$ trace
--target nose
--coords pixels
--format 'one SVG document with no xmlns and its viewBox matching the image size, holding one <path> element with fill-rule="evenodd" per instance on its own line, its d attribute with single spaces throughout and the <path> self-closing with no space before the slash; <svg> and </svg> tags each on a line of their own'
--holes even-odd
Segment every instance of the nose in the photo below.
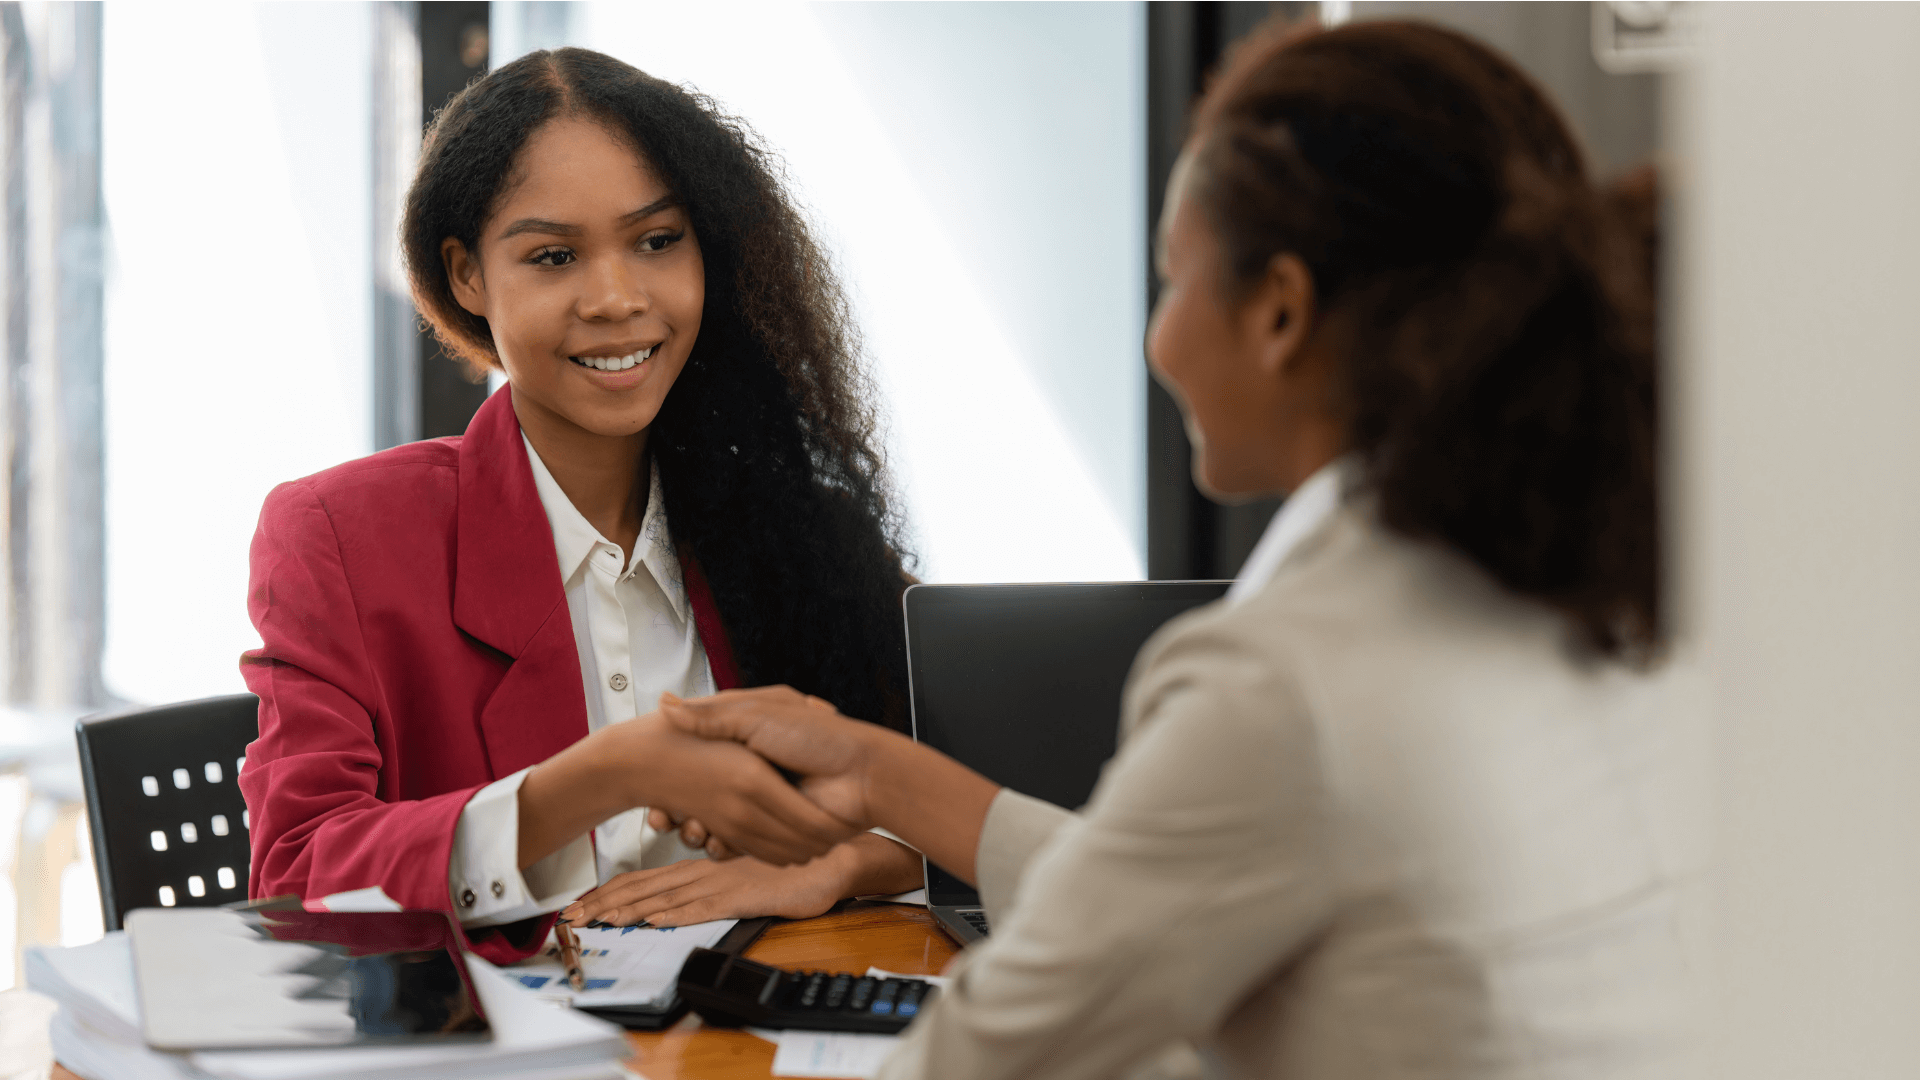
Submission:
<svg viewBox="0 0 1920 1080">
<path fill-rule="evenodd" d="M 583 290 L 577 305 L 578 315 L 586 321 L 620 322 L 649 310 L 650 300 L 644 282 L 626 260 L 615 258 L 595 260 L 589 273 L 581 276 Z"/>
</svg>

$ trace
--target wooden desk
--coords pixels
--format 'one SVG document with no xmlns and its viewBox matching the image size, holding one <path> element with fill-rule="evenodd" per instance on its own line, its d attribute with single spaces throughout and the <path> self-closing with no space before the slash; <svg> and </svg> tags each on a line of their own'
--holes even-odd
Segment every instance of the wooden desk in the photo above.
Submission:
<svg viewBox="0 0 1920 1080">
<path fill-rule="evenodd" d="M 773 925 L 745 954 L 749 958 L 781 968 L 861 972 L 871 965 L 903 974 L 938 974 L 958 950 L 923 907 L 854 901 L 837 911 L 815 919 Z M 686 1016 L 674 1028 L 659 1033 L 627 1033 L 637 1054 L 627 1067 L 651 1080 L 729 1080 L 770 1077 L 775 1046 L 746 1032 L 705 1027 L 696 1016 Z"/>
<path fill-rule="evenodd" d="M 938 974 L 958 950 L 923 907 L 854 901 L 820 918 L 773 925 L 746 953 L 749 958 L 778 967 L 864 972 L 869 965 L 908 975 Z M 635 1054 L 628 1067 L 651 1080 L 729 1080 L 770 1077 L 775 1046 L 743 1031 L 706 1027 L 691 1013 L 670 1030 L 654 1033 L 628 1032 Z M 56 1064 L 50 1080 L 81 1080 Z"/>
</svg>

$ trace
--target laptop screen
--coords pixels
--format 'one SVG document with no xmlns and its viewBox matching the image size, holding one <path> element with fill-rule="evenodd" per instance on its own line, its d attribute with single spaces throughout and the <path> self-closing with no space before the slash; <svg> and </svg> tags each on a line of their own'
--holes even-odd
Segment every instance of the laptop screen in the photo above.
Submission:
<svg viewBox="0 0 1920 1080">
<path fill-rule="evenodd" d="M 1116 745 L 1122 689 L 1136 653 L 1156 629 L 1177 615 L 1223 596 L 1229 583 L 1224 580 L 1030 585 L 919 585 L 906 590 L 905 605 L 915 737 L 1007 787 L 1073 810 L 1085 804 Z M 969 906 L 978 902 L 972 887 L 928 864 L 929 904 Z"/>
</svg>

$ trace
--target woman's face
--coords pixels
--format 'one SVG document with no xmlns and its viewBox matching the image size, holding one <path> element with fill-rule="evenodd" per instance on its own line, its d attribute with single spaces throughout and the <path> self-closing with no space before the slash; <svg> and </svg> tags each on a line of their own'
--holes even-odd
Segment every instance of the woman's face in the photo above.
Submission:
<svg viewBox="0 0 1920 1080">
<path fill-rule="evenodd" d="M 483 230 L 477 254 L 450 239 L 442 246 L 456 298 L 468 311 L 486 317 L 523 426 L 534 431 L 562 428 L 609 437 L 629 437 L 650 426 L 687 359 L 699 330 L 704 300 L 704 265 L 687 214 L 653 169 L 632 147 L 592 120 L 569 118 L 552 121 L 533 135 L 522 150 L 512 186 Z"/>
<path fill-rule="evenodd" d="M 1147 352 L 1153 372 L 1181 406 L 1193 450 L 1194 481 L 1211 496 L 1229 500 L 1291 490 L 1340 453 L 1345 433 L 1330 411 L 1331 366 L 1310 339 L 1315 317 L 1311 275 L 1297 256 L 1280 256 L 1263 279 L 1241 289 L 1230 289 L 1220 244 L 1203 210 L 1188 195 L 1192 165 L 1184 156 L 1171 181 L 1157 251 L 1160 294 L 1148 331 Z"/>
</svg>

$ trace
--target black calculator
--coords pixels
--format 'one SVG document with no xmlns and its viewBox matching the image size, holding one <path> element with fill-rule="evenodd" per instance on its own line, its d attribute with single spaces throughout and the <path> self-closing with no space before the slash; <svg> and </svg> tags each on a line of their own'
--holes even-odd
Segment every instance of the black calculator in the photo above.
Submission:
<svg viewBox="0 0 1920 1080">
<path fill-rule="evenodd" d="M 705 1020 L 720 1025 L 894 1034 L 905 1028 L 925 1006 L 936 988 L 919 979 L 880 978 L 814 971 L 787 971 L 703 947 L 694 951 L 678 975 L 678 992 Z"/>
</svg>

